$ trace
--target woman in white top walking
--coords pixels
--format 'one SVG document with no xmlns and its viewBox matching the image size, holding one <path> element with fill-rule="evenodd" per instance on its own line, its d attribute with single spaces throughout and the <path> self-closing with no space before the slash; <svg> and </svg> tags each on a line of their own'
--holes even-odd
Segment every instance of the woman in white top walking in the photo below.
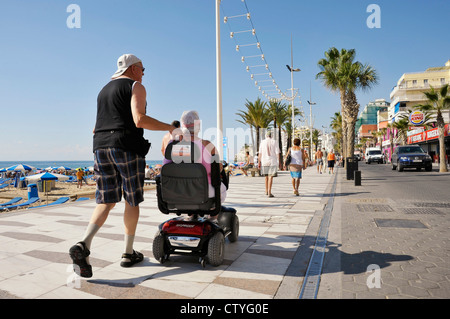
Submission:
<svg viewBox="0 0 450 319">
<path fill-rule="evenodd" d="M 298 187 L 299 189 L 300 181 L 302 177 L 302 169 L 306 169 L 307 165 L 307 157 L 304 150 L 300 146 L 300 140 L 296 137 L 293 142 L 294 144 L 288 151 L 284 160 L 284 163 L 289 153 L 291 156 L 291 161 L 289 165 L 289 168 L 292 179 L 292 183 L 294 194 L 299 197 Z"/>
</svg>

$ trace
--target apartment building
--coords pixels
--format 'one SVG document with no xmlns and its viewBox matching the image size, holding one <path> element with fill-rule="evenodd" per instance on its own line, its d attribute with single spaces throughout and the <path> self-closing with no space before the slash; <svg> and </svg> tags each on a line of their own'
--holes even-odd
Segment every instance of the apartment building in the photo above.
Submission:
<svg viewBox="0 0 450 319">
<path fill-rule="evenodd" d="M 402 75 L 393 89 L 390 95 L 391 103 L 388 112 L 389 122 L 398 121 L 399 116 L 407 112 L 408 109 L 412 109 L 416 105 L 425 103 L 426 99 L 423 92 L 429 90 L 431 86 L 437 89 L 446 84 L 450 84 L 450 60 L 448 60 L 443 67 L 432 67 L 423 72 L 406 73 Z M 449 121 L 449 115 L 447 110 L 444 114 L 444 119 L 447 124 Z"/>
<path fill-rule="evenodd" d="M 425 104 L 427 101 L 423 93 L 424 91 L 428 91 L 432 87 L 438 90 L 444 85 L 450 84 L 450 59 L 441 67 L 432 67 L 423 72 L 407 73 L 403 74 L 390 94 L 391 104 L 388 110 L 388 118 L 389 122 L 398 121 L 402 114 L 406 114 L 408 110 L 419 104 Z M 425 131 L 423 127 L 415 127 L 412 123 L 408 135 L 408 144 L 418 144 L 433 157 L 433 161 L 437 161 L 439 153 L 437 129 L 432 129 Z M 447 124 L 445 132 L 446 155 L 450 155 L 450 143 L 449 124 Z M 445 124 L 450 122 L 449 110 L 444 110 L 443 115 Z M 388 144 L 386 137 L 384 144 Z"/>
</svg>

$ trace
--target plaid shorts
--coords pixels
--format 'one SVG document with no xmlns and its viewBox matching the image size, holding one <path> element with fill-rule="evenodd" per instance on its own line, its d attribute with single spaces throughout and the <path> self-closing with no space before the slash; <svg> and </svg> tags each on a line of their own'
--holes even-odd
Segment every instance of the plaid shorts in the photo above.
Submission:
<svg viewBox="0 0 450 319">
<path fill-rule="evenodd" d="M 120 202 L 123 188 L 124 198 L 130 206 L 136 206 L 145 199 L 143 197 L 143 192 L 145 169 L 145 158 L 134 153 L 115 148 L 106 148 L 94 151 L 94 172 L 97 180 L 96 201 L 99 204 Z"/>
</svg>

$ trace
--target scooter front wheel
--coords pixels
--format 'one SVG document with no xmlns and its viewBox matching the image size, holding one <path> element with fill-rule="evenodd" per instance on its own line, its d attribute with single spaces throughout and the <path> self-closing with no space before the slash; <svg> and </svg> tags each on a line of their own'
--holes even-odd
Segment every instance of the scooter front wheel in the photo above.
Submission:
<svg viewBox="0 0 450 319">
<path fill-rule="evenodd" d="M 224 236 L 222 232 L 218 231 L 218 232 L 214 234 L 208 243 L 208 247 L 207 258 L 209 263 L 213 266 L 219 266 L 222 264 L 224 257 Z"/>
</svg>

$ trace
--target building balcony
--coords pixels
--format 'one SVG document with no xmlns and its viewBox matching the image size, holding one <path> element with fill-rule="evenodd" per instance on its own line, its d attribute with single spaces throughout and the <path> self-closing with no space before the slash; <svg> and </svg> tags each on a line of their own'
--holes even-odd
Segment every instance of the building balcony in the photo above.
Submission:
<svg viewBox="0 0 450 319">
<path fill-rule="evenodd" d="M 438 89 L 447 84 L 450 84 L 450 81 L 443 81 L 439 82 L 435 82 L 431 84 L 422 84 L 424 83 L 418 84 L 420 83 L 413 85 L 399 85 L 394 87 L 390 94 L 390 96 L 391 102 L 394 98 L 400 95 L 410 95 L 406 92 L 416 91 L 423 90 L 421 91 L 426 91 L 431 89 L 431 87 Z M 396 103 L 392 102 L 391 103 L 391 105 Z"/>
</svg>

